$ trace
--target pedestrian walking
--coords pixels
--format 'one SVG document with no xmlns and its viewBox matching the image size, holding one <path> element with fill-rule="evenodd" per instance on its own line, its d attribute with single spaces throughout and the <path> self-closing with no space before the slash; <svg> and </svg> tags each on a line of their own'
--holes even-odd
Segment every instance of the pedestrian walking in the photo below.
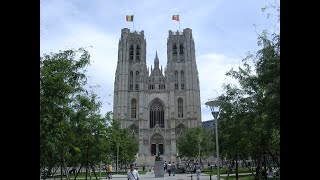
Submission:
<svg viewBox="0 0 320 180">
<path fill-rule="evenodd" d="M 171 166 L 171 172 L 173 176 L 175 176 L 176 168 L 176 166 L 174 162 L 173 162 Z"/>
<path fill-rule="evenodd" d="M 169 174 L 170 177 L 171 175 L 171 162 L 169 160 L 169 163 L 167 165 L 167 170 Z"/>
<path fill-rule="evenodd" d="M 134 168 L 134 164 L 130 164 L 130 169 L 127 174 L 127 179 L 130 180 L 139 180 L 140 178 L 138 171 L 135 169 Z"/>
<path fill-rule="evenodd" d="M 197 179 L 198 180 L 200 179 L 201 169 L 199 162 L 197 162 L 195 166 L 195 168 Z"/>
</svg>

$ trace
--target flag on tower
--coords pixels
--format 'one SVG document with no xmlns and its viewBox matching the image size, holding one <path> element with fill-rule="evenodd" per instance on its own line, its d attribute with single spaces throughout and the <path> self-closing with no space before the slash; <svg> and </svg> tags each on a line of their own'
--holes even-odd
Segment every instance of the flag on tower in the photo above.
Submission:
<svg viewBox="0 0 320 180">
<path fill-rule="evenodd" d="M 179 21 L 179 15 L 173 15 L 172 18 L 172 20 Z"/>
<path fill-rule="evenodd" d="M 126 15 L 126 21 L 132 22 L 134 17 L 133 15 Z"/>
</svg>

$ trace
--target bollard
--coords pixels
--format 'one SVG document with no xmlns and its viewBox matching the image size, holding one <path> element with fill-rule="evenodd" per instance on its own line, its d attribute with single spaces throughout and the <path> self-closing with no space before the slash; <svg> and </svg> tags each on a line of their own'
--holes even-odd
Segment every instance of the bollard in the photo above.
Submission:
<svg viewBox="0 0 320 180">
<path fill-rule="evenodd" d="M 210 180 L 212 180 L 211 175 L 210 173 Z"/>
</svg>

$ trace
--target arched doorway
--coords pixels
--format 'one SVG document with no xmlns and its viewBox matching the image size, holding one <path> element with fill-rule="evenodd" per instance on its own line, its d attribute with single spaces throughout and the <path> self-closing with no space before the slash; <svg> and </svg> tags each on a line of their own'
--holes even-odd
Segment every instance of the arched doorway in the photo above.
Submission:
<svg viewBox="0 0 320 180">
<path fill-rule="evenodd" d="M 153 135 L 150 140 L 151 149 L 150 153 L 152 154 L 150 155 L 157 155 L 159 151 L 162 156 L 164 153 L 164 139 L 162 135 L 158 133 L 157 133 Z"/>
</svg>

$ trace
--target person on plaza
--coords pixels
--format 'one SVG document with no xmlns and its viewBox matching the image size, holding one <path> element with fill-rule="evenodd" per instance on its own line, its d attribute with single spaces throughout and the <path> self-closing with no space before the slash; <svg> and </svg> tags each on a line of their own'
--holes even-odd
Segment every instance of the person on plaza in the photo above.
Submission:
<svg viewBox="0 0 320 180">
<path fill-rule="evenodd" d="M 164 165 L 164 172 L 167 172 L 167 162 L 165 160 Z"/>
<path fill-rule="evenodd" d="M 197 179 L 198 180 L 200 179 L 201 169 L 199 162 L 197 162 L 195 166 L 196 173 Z"/>
<path fill-rule="evenodd" d="M 111 163 L 109 163 L 106 169 L 107 169 L 107 179 L 112 179 L 112 167 Z"/>
<path fill-rule="evenodd" d="M 130 169 L 127 173 L 127 179 L 130 180 L 139 180 L 140 178 L 138 171 L 135 169 L 134 168 L 134 164 L 130 164 Z"/>
<path fill-rule="evenodd" d="M 173 176 L 175 176 L 176 168 L 176 164 L 175 166 L 174 161 L 171 166 L 171 172 Z"/>
<path fill-rule="evenodd" d="M 170 177 L 171 175 L 171 162 L 169 160 L 169 163 L 167 165 L 167 170 Z"/>
</svg>

